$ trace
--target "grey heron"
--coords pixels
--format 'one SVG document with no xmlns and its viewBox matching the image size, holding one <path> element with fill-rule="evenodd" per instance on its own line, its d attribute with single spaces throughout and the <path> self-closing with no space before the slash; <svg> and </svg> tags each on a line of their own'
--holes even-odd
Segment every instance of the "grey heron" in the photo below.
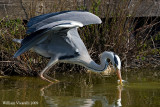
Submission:
<svg viewBox="0 0 160 107">
<path fill-rule="evenodd" d="M 23 39 L 14 39 L 15 42 L 21 43 L 21 46 L 19 50 L 14 54 L 14 58 L 18 57 L 20 55 L 30 49 L 34 50 L 37 53 L 45 57 L 50 58 L 50 60 L 47 65 L 40 73 L 40 77 L 45 80 L 46 80 L 50 82 L 53 82 L 51 81 L 45 77 L 45 72 L 47 71 L 54 65 L 58 62 L 64 62 L 69 63 L 78 64 L 85 67 L 90 70 L 96 72 L 101 72 L 106 70 L 108 65 L 107 59 L 109 58 L 113 64 L 114 68 L 117 72 L 118 77 L 120 81 L 120 84 L 122 84 L 121 71 L 120 72 L 121 66 L 121 62 L 119 57 L 115 53 L 106 51 L 101 54 L 100 57 L 100 64 L 95 63 L 90 56 L 85 46 L 78 33 L 77 29 L 86 25 L 95 24 L 99 24 L 103 21 L 97 16 L 89 12 L 85 11 L 61 11 L 63 12 L 50 13 L 38 16 L 31 18 L 27 24 L 28 29 L 27 29 L 26 33 L 29 35 Z"/>
</svg>

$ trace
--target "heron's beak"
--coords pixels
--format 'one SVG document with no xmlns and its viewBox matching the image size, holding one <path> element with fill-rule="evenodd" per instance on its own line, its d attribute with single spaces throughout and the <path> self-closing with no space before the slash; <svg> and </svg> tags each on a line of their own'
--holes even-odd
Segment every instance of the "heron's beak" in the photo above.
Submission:
<svg viewBox="0 0 160 107">
<path fill-rule="evenodd" d="M 119 69 L 115 69 L 117 70 L 117 75 L 120 81 L 120 83 L 119 81 L 120 85 L 123 85 L 122 81 L 121 72 Z"/>
</svg>

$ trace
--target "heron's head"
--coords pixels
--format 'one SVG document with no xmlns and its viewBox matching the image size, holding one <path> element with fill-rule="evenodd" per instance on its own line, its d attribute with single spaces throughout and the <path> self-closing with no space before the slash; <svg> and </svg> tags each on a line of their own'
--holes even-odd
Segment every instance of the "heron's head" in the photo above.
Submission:
<svg viewBox="0 0 160 107">
<path fill-rule="evenodd" d="M 101 56 L 101 60 L 106 59 L 107 58 L 108 60 L 109 58 L 112 63 L 114 68 L 117 73 L 117 75 L 119 79 L 121 85 L 122 85 L 122 81 L 121 72 L 121 62 L 119 56 L 114 53 L 109 51 L 106 51 L 102 53 Z M 106 62 L 108 65 L 107 59 Z"/>
</svg>

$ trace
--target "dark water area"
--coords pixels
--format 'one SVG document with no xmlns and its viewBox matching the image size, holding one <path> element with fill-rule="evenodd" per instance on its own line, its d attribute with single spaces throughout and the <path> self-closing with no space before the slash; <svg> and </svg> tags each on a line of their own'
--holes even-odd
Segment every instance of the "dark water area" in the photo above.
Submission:
<svg viewBox="0 0 160 107">
<path fill-rule="evenodd" d="M 96 74 L 55 74 L 55 78 L 61 81 L 61 82 L 53 84 L 49 84 L 48 82 L 42 80 L 38 77 L 0 77 L 0 107 L 11 106 L 19 107 L 20 106 L 26 106 L 49 107 L 121 107 L 119 106 L 126 107 L 160 107 L 160 70 L 145 70 L 136 70 L 132 71 L 124 72 L 122 74 L 123 79 L 127 81 L 122 87 L 117 84 L 117 79 L 116 75 L 104 77 Z"/>
</svg>

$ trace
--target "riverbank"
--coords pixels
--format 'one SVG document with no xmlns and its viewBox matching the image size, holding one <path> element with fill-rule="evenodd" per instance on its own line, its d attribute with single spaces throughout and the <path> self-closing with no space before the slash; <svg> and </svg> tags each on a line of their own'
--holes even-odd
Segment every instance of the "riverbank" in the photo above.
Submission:
<svg viewBox="0 0 160 107">
<path fill-rule="evenodd" d="M 40 62 L 36 62 L 36 60 L 33 64 L 33 61 L 31 66 L 28 61 L 25 62 L 19 58 L 17 59 L 13 59 L 12 56 L 7 53 L 3 53 L 1 51 L 0 62 L 0 75 L 8 75 L 12 76 L 13 75 L 30 76 L 38 76 L 39 72 L 44 68 L 48 61 L 48 59 L 42 58 L 44 60 Z M 144 57 L 143 55 L 143 57 L 139 55 L 140 56 L 137 56 L 130 58 L 130 61 L 128 61 L 127 66 L 122 63 L 122 70 L 126 70 L 130 71 L 132 68 L 132 72 L 134 70 L 136 73 L 136 70 L 145 69 L 152 69 L 159 70 L 160 68 L 160 55 L 158 54 L 154 54 L 156 55 L 148 55 Z M 86 69 L 84 67 L 77 65 L 61 63 L 54 65 L 51 70 L 50 69 L 49 75 L 53 75 L 58 72 L 59 73 L 67 73 L 65 74 L 72 73 L 78 73 L 82 74 L 84 73 L 88 73 Z M 107 75 L 112 73 L 113 68 L 112 67 L 107 71 Z M 3 58 L 2 59 L 2 54 L 3 54 Z M 9 56 L 11 57 L 8 57 Z M 105 74 L 106 76 L 106 73 Z"/>
<path fill-rule="evenodd" d="M 1 49 L 0 56 L 0 71 L 1 75 L 11 75 L 32 76 L 37 76 L 40 71 L 45 67 L 49 60 L 39 55 L 32 51 L 26 52 L 16 59 L 13 58 L 14 53 L 17 51 L 20 46 L 19 44 L 13 42 L 12 39 L 15 38 L 23 38 L 26 36 L 25 33 L 25 26 L 21 23 L 17 24 L 17 22 L 15 22 L 16 26 L 11 26 L 15 28 L 11 28 L 10 30 L 9 25 L 7 30 L 3 31 L 1 29 L 1 35 L 2 33 L 0 40 L 3 44 L 0 44 Z M 122 62 L 122 69 L 136 69 L 149 67 L 150 68 L 158 68 L 160 65 L 160 49 L 144 48 L 146 49 L 140 50 L 143 48 L 137 49 L 138 47 L 133 48 L 133 50 L 138 49 L 132 53 L 133 52 L 124 53 L 123 49 L 124 49 L 123 44 L 119 44 L 121 45 L 117 47 L 116 46 L 112 46 L 111 41 L 106 43 L 104 42 L 106 36 L 107 39 L 108 35 L 100 38 L 98 36 L 94 36 L 94 39 L 89 39 L 93 34 L 94 33 L 98 31 L 90 32 L 90 30 L 94 27 L 90 28 L 86 27 L 88 29 L 81 29 L 79 32 L 84 42 L 87 47 L 92 58 L 98 63 L 99 63 L 99 54 L 104 51 L 107 50 L 116 52 L 120 57 Z M 62 64 L 57 64 L 49 71 L 57 71 L 63 73 L 70 72 L 74 72 L 85 73 L 87 70 L 83 67 L 76 65 L 68 64 L 60 63 Z M 23 29 L 19 29 L 22 26 L 24 27 Z M 85 34 L 84 33 L 88 34 L 87 35 L 84 39 Z M 118 39 L 122 37 L 118 37 L 114 39 Z M 53 72 L 49 72 L 49 74 L 55 73 Z M 19 30 L 14 29 L 16 28 Z M 97 40 L 97 42 L 94 41 Z M 106 45 L 109 44 L 111 44 L 110 45 Z"/>
<path fill-rule="evenodd" d="M 127 4 L 129 3 L 124 1 L 125 2 L 121 4 L 117 4 L 114 10 L 107 10 L 106 8 L 105 14 L 102 18 L 102 24 L 96 25 L 85 26 L 78 29 L 80 36 L 88 50 L 89 53 L 95 62 L 99 63 L 99 55 L 104 51 L 112 51 L 117 54 L 120 58 L 122 63 L 122 68 L 124 69 L 148 67 L 149 66 L 155 68 L 160 66 L 160 47 L 159 49 L 160 43 L 160 29 L 159 31 L 160 22 L 159 24 L 160 17 L 156 16 L 152 17 L 152 16 L 141 17 L 135 16 L 135 13 L 130 13 Z M 35 76 L 46 66 L 49 60 L 41 56 L 30 50 L 30 51 L 26 52 L 20 56 L 16 59 L 13 59 L 13 55 L 19 48 L 21 45 L 12 41 L 14 38 L 21 39 L 25 38 L 27 36 L 26 32 L 27 28 L 26 23 L 27 25 L 28 20 L 18 19 L 10 20 L 7 15 L 6 17 L 0 19 L 0 51 L 0 71 L 2 75 L 21 75 L 28 76 L 26 75 Z M 65 64 L 56 64 L 52 69 L 52 71 L 66 72 L 75 71 L 82 72 L 87 70 L 82 67 L 77 65 Z M 101 1 L 93 3 L 91 7 L 88 11 L 89 11 L 98 16 L 102 16 L 100 14 L 101 5 L 100 7 Z M 76 10 L 85 10 L 85 8 L 79 8 Z M 136 4 L 135 5 L 140 6 Z"/>
</svg>

